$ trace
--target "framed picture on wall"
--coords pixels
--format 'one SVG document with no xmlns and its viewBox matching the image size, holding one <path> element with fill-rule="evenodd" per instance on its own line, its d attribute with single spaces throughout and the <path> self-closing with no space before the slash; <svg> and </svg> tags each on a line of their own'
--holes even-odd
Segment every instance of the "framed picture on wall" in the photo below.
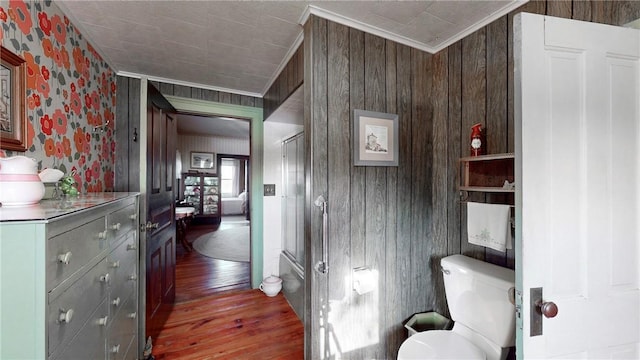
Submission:
<svg viewBox="0 0 640 360">
<path fill-rule="evenodd" d="M 398 166 L 398 114 L 393 114 L 361 110 L 354 110 L 353 133 L 353 157 L 355 166 Z"/>
<path fill-rule="evenodd" d="M 26 151 L 26 112 L 25 108 L 26 98 L 26 61 L 3 46 L 1 47 L 0 82 L 0 149 L 19 151 Z"/>
<path fill-rule="evenodd" d="M 205 169 L 210 170 L 215 173 L 216 171 L 216 157 L 214 153 L 202 152 L 191 152 L 190 163 L 190 168 L 201 169 Z"/>
</svg>

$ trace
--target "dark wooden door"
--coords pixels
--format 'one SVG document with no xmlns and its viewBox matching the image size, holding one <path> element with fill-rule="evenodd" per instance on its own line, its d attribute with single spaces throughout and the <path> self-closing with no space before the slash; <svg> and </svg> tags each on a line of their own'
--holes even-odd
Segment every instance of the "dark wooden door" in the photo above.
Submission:
<svg viewBox="0 0 640 360">
<path fill-rule="evenodd" d="M 169 102 L 161 95 L 159 91 L 149 84 L 147 102 L 147 127 L 146 136 L 147 140 L 146 169 L 146 214 L 147 222 L 145 228 L 146 238 L 146 335 L 155 338 L 165 322 L 173 306 L 175 298 L 175 248 L 176 244 L 174 191 L 175 165 L 176 138 L 177 134 L 175 111 Z"/>
</svg>

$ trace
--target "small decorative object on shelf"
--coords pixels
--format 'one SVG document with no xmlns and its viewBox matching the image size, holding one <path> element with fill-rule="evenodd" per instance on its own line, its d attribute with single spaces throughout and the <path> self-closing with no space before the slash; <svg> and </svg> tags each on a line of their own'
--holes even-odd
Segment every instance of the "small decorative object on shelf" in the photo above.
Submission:
<svg viewBox="0 0 640 360">
<path fill-rule="evenodd" d="M 472 126 L 470 146 L 471 151 L 470 156 L 478 156 L 483 154 L 482 133 L 482 125 L 479 123 Z"/>
</svg>

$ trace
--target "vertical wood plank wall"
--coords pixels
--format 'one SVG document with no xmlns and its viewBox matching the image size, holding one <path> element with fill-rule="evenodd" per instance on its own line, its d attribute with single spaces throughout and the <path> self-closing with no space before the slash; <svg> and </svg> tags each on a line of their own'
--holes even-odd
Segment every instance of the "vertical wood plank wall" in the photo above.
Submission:
<svg viewBox="0 0 640 360">
<path fill-rule="evenodd" d="M 220 91 L 199 88 L 154 81 L 149 81 L 164 95 L 175 96 L 193 99 L 217 102 L 225 104 L 239 105 L 262 108 L 263 104 L 263 100 L 262 98 L 236 94 Z"/>
<path fill-rule="evenodd" d="M 303 46 L 300 46 L 295 52 L 284 68 L 264 95 L 263 100 L 263 119 L 267 119 L 298 87 L 302 85 L 304 77 L 304 66 Z"/>
<path fill-rule="evenodd" d="M 135 141 L 133 135 L 135 131 L 140 138 L 140 79 L 118 76 L 117 81 L 116 128 L 116 153 L 114 190 L 128 192 L 140 191 L 140 180 L 139 169 L 140 155 L 139 142 Z"/>
<path fill-rule="evenodd" d="M 448 316 L 439 262 L 443 256 L 459 253 L 514 268 L 514 250 L 503 253 L 469 244 L 466 239 L 466 212 L 459 199 L 459 158 L 468 155 L 471 124 L 482 123 L 485 129 L 487 153 L 514 152 L 513 65 L 513 15 L 522 11 L 616 25 L 620 25 L 640 17 L 640 1 L 531 1 L 520 8 L 433 55 L 313 16 L 305 26 L 304 62 L 305 108 L 305 139 L 307 146 L 307 179 L 311 180 L 307 195 L 309 202 L 322 193 L 329 201 L 329 274 L 313 274 L 314 281 L 306 286 L 314 298 L 307 312 L 315 311 L 323 300 L 330 312 L 341 310 L 343 316 L 352 320 L 346 329 L 329 329 L 324 333 L 318 330 L 328 319 L 313 313 L 306 314 L 313 324 L 305 329 L 315 333 L 307 336 L 307 357 L 316 358 L 338 351 L 345 358 L 396 358 L 398 347 L 407 336 L 402 324 L 414 313 L 433 309 Z M 354 167 L 351 150 L 352 133 L 351 124 L 354 109 L 396 113 L 399 117 L 400 162 L 398 167 Z M 351 269 L 366 265 L 378 272 L 378 292 L 357 296 L 350 288 Z M 307 203 L 305 234 L 312 254 L 307 269 L 319 259 L 321 230 L 315 209 Z M 472 200 L 492 200 L 490 195 L 474 194 Z M 333 338 L 332 332 L 345 331 L 346 337 Z M 349 343 L 365 345 L 353 348 Z M 371 342 L 371 333 L 378 337 Z"/>
<path fill-rule="evenodd" d="M 134 128 L 136 129 L 138 138 L 145 135 L 140 133 L 140 79 L 118 76 L 117 81 L 116 132 L 116 159 L 115 182 L 115 191 L 139 191 L 139 164 L 140 158 L 139 143 L 133 141 Z M 150 82 L 164 95 L 176 96 L 193 99 L 204 100 L 228 104 L 248 106 L 261 108 L 263 104 L 263 98 L 241 95 L 218 91 L 152 81 Z"/>
</svg>

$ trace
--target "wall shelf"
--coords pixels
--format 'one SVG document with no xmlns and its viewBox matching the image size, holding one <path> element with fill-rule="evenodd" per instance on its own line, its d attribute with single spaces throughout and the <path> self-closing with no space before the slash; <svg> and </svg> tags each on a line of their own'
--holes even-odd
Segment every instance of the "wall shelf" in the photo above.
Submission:
<svg viewBox="0 0 640 360">
<path fill-rule="evenodd" d="M 513 153 L 504 153 L 502 154 L 494 154 L 471 157 L 460 158 L 461 172 L 461 184 L 459 188 L 462 191 L 490 192 L 503 193 L 515 193 L 512 188 L 507 189 L 503 188 L 505 180 L 514 183 L 514 161 L 515 157 Z"/>
<path fill-rule="evenodd" d="M 466 191 L 485 192 L 506 193 L 513 193 L 516 191 L 513 189 L 507 189 L 495 187 L 490 187 L 470 186 L 460 186 L 459 189 L 461 191 Z"/>
</svg>

